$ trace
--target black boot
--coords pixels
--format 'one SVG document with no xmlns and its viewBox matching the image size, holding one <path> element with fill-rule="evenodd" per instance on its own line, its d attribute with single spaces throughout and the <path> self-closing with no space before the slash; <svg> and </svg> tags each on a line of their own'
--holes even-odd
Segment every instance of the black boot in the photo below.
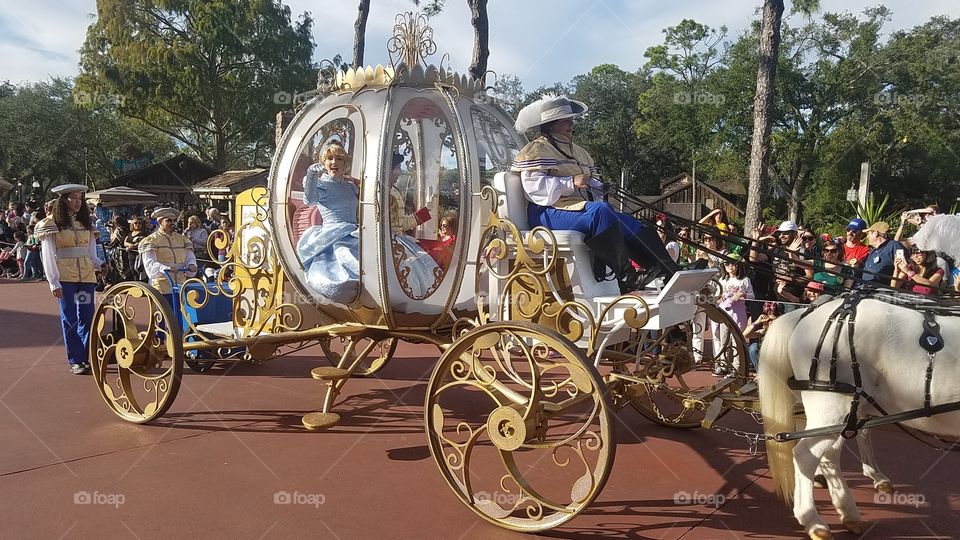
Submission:
<svg viewBox="0 0 960 540">
<path fill-rule="evenodd" d="M 645 271 L 636 284 L 639 290 L 658 277 L 663 277 L 665 284 L 675 273 L 681 269 L 678 263 L 670 257 L 659 237 L 649 228 L 645 227 L 637 234 L 626 239 L 626 244 L 630 257 L 644 267 Z"/>
<path fill-rule="evenodd" d="M 618 279 L 622 293 L 627 283 L 636 279 L 630 275 L 636 273 L 632 268 L 621 228 L 619 222 L 615 224 L 598 234 L 584 241 L 593 256 L 593 270 L 597 281 L 603 281 L 613 277 Z"/>
</svg>

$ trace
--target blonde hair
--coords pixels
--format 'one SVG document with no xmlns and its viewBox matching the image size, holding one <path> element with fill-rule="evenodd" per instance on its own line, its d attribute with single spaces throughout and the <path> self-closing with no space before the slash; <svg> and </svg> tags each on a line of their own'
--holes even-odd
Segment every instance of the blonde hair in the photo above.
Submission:
<svg viewBox="0 0 960 540">
<path fill-rule="evenodd" d="M 322 162 L 328 158 L 339 155 L 343 157 L 348 165 L 351 160 L 349 155 L 341 143 L 335 141 L 329 144 L 317 153 L 317 162 Z"/>
<path fill-rule="evenodd" d="M 190 215 L 187 220 L 187 222 L 188 226 L 192 226 L 195 222 L 198 227 L 202 226 L 202 224 L 199 217 L 195 215 Z"/>
</svg>

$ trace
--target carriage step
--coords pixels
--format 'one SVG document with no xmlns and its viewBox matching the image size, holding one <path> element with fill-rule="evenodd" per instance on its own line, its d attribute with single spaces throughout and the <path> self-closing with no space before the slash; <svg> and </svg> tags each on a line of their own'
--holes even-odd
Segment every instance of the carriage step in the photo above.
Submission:
<svg viewBox="0 0 960 540">
<path fill-rule="evenodd" d="M 313 431 L 318 431 L 331 428 L 337 425 L 340 420 L 340 415 L 335 413 L 314 412 L 303 415 L 302 423 L 306 429 Z"/>
<path fill-rule="evenodd" d="M 350 371 L 346 369 L 330 366 L 322 366 L 311 369 L 311 375 L 314 379 L 328 381 L 334 381 L 346 379 L 350 377 Z"/>
</svg>

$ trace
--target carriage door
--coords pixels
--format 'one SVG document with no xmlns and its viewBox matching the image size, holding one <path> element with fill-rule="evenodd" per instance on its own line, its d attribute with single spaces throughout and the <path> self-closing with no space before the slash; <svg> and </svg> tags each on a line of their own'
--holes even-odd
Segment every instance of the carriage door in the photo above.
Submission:
<svg viewBox="0 0 960 540">
<path fill-rule="evenodd" d="M 453 254 L 457 252 L 462 166 L 456 147 L 455 135 L 446 105 L 440 96 L 435 94 L 417 93 L 401 105 L 395 117 L 389 155 L 384 156 L 389 173 L 386 178 L 388 185 L 389 246 L 391 258 L 400 288 L 409 299 L 425 300 L 439 290 L 451 266 Z M 450 293 L 448 284 L 443 293 L 422 304 L 443 307 Z"/>
</svg>

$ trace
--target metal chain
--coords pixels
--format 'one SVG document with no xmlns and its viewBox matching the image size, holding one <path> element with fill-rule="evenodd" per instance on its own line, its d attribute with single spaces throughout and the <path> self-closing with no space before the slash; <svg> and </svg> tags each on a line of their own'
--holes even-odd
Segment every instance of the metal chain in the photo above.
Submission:
<svg viewBox="0 0 960 540">
<path fill-rule="evenodd" d="M 714 425 L 712 428 L 718 431 L 732 434 L 738 437 L 743 438 L 748 442 L 748 450 L 751 456 L 756 456 L 758 451 L 758 446 L 761 441 L 775 440 L 775 436 L 767 435 L 763 433 L 757 433 L 738 430 L 718 425 Z"/>
</svg>

